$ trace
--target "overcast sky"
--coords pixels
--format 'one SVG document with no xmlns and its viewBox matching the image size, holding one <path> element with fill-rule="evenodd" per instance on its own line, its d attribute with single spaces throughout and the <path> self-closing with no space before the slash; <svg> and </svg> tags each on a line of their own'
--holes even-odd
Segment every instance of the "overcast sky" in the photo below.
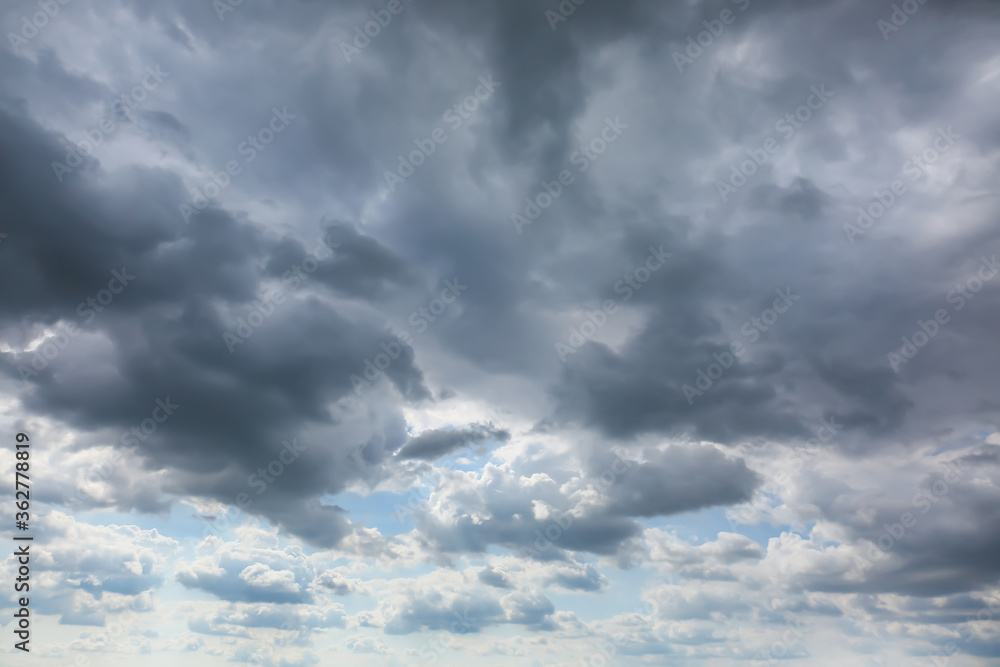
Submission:
<svg viewBox="0 0 1000 667">
<path fill-rule="evenodd" d="M 983 0 L 615 0 L 166 1 L 14 0 L 0 10 L 0 418 L 4 444 L 0 476 L 13 483 L 15 433 L 30 435 L 31 654 L 14 649 L 16 557 L 0 562 L 1 663 L 48 666 L 383 665 L 825 665 L 982 667 L 1000 661 L 1000 202 L 1000 4 Z M 15 544 L 13 484 L 5 489 L 2 540 Z"/>
</svg>

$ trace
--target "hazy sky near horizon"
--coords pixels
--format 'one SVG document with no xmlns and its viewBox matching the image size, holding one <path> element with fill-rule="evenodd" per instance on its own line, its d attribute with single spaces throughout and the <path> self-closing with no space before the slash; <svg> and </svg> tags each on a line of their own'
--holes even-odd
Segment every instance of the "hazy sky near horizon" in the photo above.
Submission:
<svg viewBox="0 0 1000 667">
<path fill-rule="evenodd" d="M 355 2 L 15 0 L 0 11 L 0 412 L 5 518 L 0 539 L 32 534 L 30 654 L 14 649 L 16 558 L 0 560 L 1 663 L 48 666 L 373 665 L 935 665 L 986 667 L 1000 659 L 1000 226 L 1000 4 L 983 0 L 876 1 L 400 0 Z M 31 515 L 28 533 L 14 529 L 15 433 L 30 435 Z"/>
</svg>

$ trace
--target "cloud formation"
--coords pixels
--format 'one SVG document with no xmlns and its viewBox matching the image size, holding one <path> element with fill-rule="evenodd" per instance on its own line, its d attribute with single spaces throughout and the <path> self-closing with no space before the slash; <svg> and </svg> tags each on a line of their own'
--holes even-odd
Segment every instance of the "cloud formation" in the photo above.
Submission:
<svg viewBox="0 0 1000 667">
<path fill-rule="evenodd" d="M 0 53 L 0 389 L 5 433 L 31 433 L 32 601 L 38 654 L 53 662 L 84 653 L 121 661 L 276 664 L 597 664 L 761 664 L 790 657 L 816 664 L 900 664 L 943 657 L 969 667 L 991 664 L 997 654 L 1000 388 L 996 125 L 1000 18 L 988 0 L 876 3 L 853 0 L 707 0 L 691 3 L 410 0 L 360 3 L 18 2 L 0 11 L 7 46 Z M 17 459 L 0 456 L 0 474 L 15 475 Z M 8 582 L 20 565 L 9 556 L 0 569 Z M 18 605 L 8 588 L 3 614 Z"/>
</svg>

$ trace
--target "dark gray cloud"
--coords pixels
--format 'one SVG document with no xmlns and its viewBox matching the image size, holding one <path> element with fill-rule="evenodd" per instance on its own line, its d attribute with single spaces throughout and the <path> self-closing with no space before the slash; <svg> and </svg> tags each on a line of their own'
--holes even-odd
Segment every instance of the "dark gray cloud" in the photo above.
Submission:
<svg viewBox="0 0 1000 667">
<path fill-rule="evenodd" d="M 29 409 L 56 417 L 84 430 L 107 429 L 112 444 L 125 445 L 118 436 L 149 416 L 157 399 L 169 398 L 180 407 L 163 427 L 137 445 L 152 466 L 190 472 L 177 479 L 174 490 L 230 500 L 248 487 L 234 483 L 274 458 L 271 449 L 309 424 L 337 426 L 327 405 L 352 393 L 351 375 L 363 372 L 364 360 L 380 351 L 376 341 L 387 337 L 377 326 L 345 318 L 313 296 L 291 300 L 295 293 L 286 285 L 264 285 L 253 264 L 281 252 L 281 245 L 222 211 L 206 211 L 190 226 L 174 214 L 175 202 L 183 200 L 177 178 L 163 171 L 134 168 L 108 186 L 90 172 L 74 174 L 60 187 L 49 164 L 65 157 L 53 138 L 15 108 L 6 107 L 0 116 L 0 135 L 5 145 L 0 171 L 5 176 L 0 203 L 9 222 L 2 279 L 21 288 L 2 292 L 5 325 L 19 327 L 28 321 L 64 331 L 69 323 L 77 326 L 54 341 L 64 349 L 50 362 L 38 352 L 5 353 L 4 373 L 26 384 L 22 400 Z M 280 500 L 298 502 L 276 491 L 253 507 L 319 544 L 333 544 L 344 534 L 343 519 L 327 508 L 304 513 L 281 505 Z M 281 483 L 291 488 L 336 491 L 349 477 L 328 472 L 337 467 L 331 453 L 314 446 L 306 464 L 290 468 Z M 430 398 L 410 348 L 405 345 L 384 375 L 409 401 Z M 272 305 L 268 319 L 230 354 L 223 337 L 254 309 L 253 300 L 284 289 L 290 301 Z M 127 283 L 109 302 L 101 301 L 117 271 Z M 87 333 L 110 339 L 113 351 L 106 354 Z M 55 197 L 38 196 L 38 188 L 57 187 Z M 228 476 L 208 475 L 229 469 Z"/>
<path fill-rule="evenodd" d="M 650 452 L 650 460 L 631 466 L 616 478 L 608 493 L 608 512 L 635 517 L 649 517 L 681 513 L 715 505 L 737 504 L 749 500 L 761 479 L 741 460 L 728 458 L 717 449 L 697 446 L 673 446 L 665 452 Z"/>
<path fill-rule="evenodd" d="M 449 430 L 441 429 L 424 432 L 417 436 L 410 439 L 394 454 L 401 459 L 419 459 L 432 460 L 468 447 L 488 441 L 504 442 L 510 439 L 510 435 L 507 431 L 486 425 L 478 425 L 470 428 Z"/>
<path fill-rule="evenodd" d="M 292 282 L 298 275 L 291 267 L 301 266 L 310 254 L 317 265 L 312 274 L 317 280 L 346 295 L 366 299 L 379 299 L 413 285 L 417 278 L 407 267 L 405 260 L 381 245 L 377 240 L 362 234 L 351 225 L 342 222 L 330 224 L 309 248 L 305 247 L 295 239 L 286 239 L 277 245 L 266 267 L 266 274 Z M 326 261 L 331 252 L 335 257 Z"/>
</svg>

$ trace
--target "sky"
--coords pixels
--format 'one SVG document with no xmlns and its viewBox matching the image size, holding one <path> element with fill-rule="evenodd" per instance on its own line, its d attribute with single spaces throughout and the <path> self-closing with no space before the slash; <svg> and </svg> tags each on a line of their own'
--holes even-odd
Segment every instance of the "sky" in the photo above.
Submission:
<svg viewBox="0 0 1000 667">
<path fill-rule="evenodd" d="M 1000 255 L 998 183 L 1000 172 L 1000 4 L 983 0 L 617 0 L 162 1 L 12 0 L 0 15 L 0 421 L 4 559 L 0 560 L 0 664 L 49 667 L 271 665 L 861 666 L 982 667 L 1000 661 Z M 16 507 L 20 471 L 32 495 Z"/>
</svg>

